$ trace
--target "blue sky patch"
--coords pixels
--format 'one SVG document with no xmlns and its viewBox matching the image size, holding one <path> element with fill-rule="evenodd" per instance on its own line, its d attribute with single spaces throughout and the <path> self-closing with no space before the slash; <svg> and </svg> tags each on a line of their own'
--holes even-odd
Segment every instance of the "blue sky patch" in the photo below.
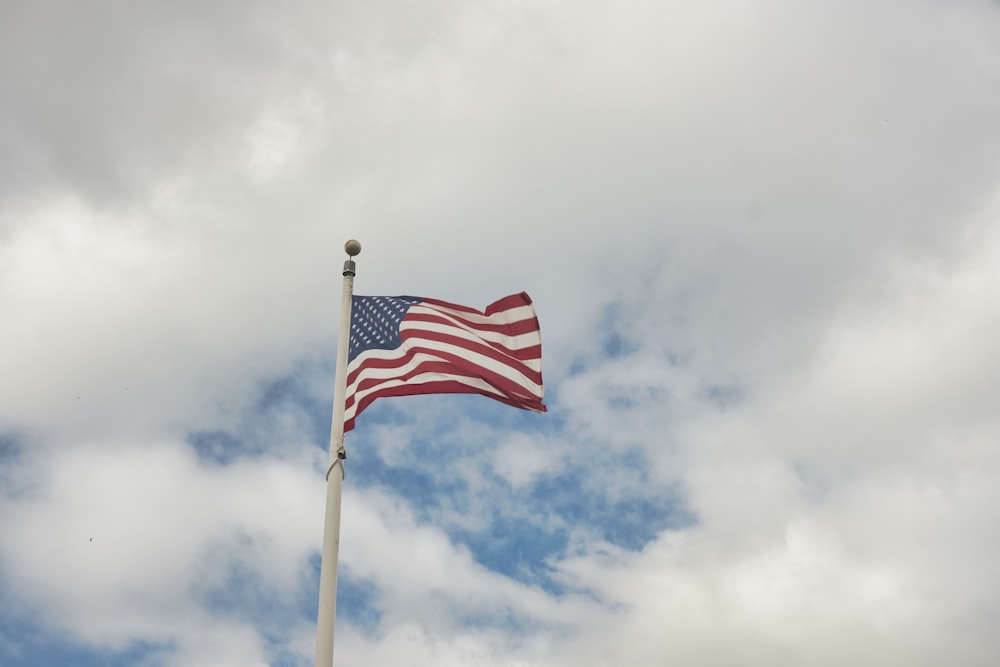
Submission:
<svg viewBox="0 0 1000 667">
<path fill-rule="evenodd" d="M 725 411 L 739 404 L 743 397 L 743 392 L 739 387 L 728 385 L 712 385 L 705 390 L 704 394 L 705 398 L 720 410 Z"/>
<path fill-rule="evenodd" d="M 348 568 L 340 568 L 338 579 L 337 600 L 337 617 L 359 627 L 370 634 L 377 630 L 382 618 L 382 613 L 378 606 L 379 596 L 379 591 L 376 585 L 369 580 L 356 578 L 352 576 Z"/>
<path fill-rule="evenodd" d="M 475 532 L 456 529 L 448 531 L 451 540 L 466 546 L 477 561 L 491 570 L 528 585 L 536 585 L 554 595 L 560 595 L 565 592 L 563 586 L 552 578 L 548 559 L 554 555 L 564 553 L 568 542 L 568 532 L 564 529 L 553 529 L 523 516 L 514 515 L 510 516 L 499 513 L 492 517 L 488 530 Z"/>
<path fill-rule="evenodd" d="M 632 321 L 625 311 L 624 305 L 618 301 L 604 306 L 598 331 L 600 338 L 600 348 L 604 357 L 613 359 L 625 357 L 634 352 L 638 349 L 634 341 L 630 339 L 625 329 L 625 323 Z"/>
<path fill-rule="evenodd" d="M 676 493 L 668 488 L 656 489 L 652 494 L 647 476 L 641 472 L 636 474 L 636 485 L 634 491 L 615 498 L 596 487 L 595 473 L 590 467 L 574 466 L 554 475 L 543 477 L 531 487 L 530 504 L 557 516 L 568 525 L 597 533 L 604 540 L 630 550 L 640 550 L 662 530 L 689 524 L 692 520 L 682 510 Z"/>
<path fill-rule="evenodd" d="M 56 636 L 43 632 L 42 627 L 25 621 L 14 621 L 10 618 L 0 617 L 0 662 L 5 667 L 152 667 L 163 663 L 163 658 L 174 650 L 170 643 L 131 642 L 126 648 L 119 650 L 92 647 L 81 642 L 76 642 L 65 636 Z"/>
<path fill-rule="evenodd" d="M 299 361 L 289 373 L 259 382 L 255 395 L 232 430 L 216 429 L 192 431 L 186 437 L 187 443 L 193 447 L 202 461 L 216 465 L 228 465 L 240 459 L 257 457 L 267 452 L 274 452 L 277 444 L 271 436 L 276 426 L 291 419 L 302 432 L 303 439 L 325 450 L 329 442 L 332 405 L 332 369 L 317 361 L 307 370 L 307 361 Z M 317 396 L 317 384 L 326 385 L 316 379 L 330 375 L 330 396 Z"/>
<path fill-rule="evenodd" d="M 16 477 L 13 473 L 13 469 L 20 460 L 22 455 L 22 448 L 19 442 L 15 439 L 13 435 L 5 434 L 0 434 L 0 493 L 7 495 L 12 492 Z"/>
<path fill-rule="evenodd" d="M 210 431 L 200 431 L 189 433 L 186 440 L 196 451 L 200 460 L 219 465 L 228 465 L 247 453 L 243 442 L 231 433 L 221 430 L 214 430 Z"/>
<path fill-rule="evenodd" d="M 467 491 L 467 484 L 461 477 L 444 474 L 436 474 L 421 468 L 419 464 L 402 466 L 388 466 L 374 451 L 370 450 L 349 458 L 348 476 L 353 484 L 360 488 L 383 486 L 389 488 L 393 494 L 405 498 L 419 519 L 426 520 L 434 510 L 440 508 L 442 499 L 451 499 Z"/>
<path fill-rule="evenodd" d="M 375 633 L 382 618 L 382 612 L 378 605 L 380 593 L 376 585 L 369 580 L 355 577 L 348 566 L 341 560 L 338 571 L 337 594 L 337 621 L 345 621 L 354 625 L 369 633 Z M 302 580 L 297 604 L 300 614 L 311 622 L 315 621 L 317 613 L 321 560 L 320 554 L 314 554 L 310 559 L 306 574 Z"/>
</svg>

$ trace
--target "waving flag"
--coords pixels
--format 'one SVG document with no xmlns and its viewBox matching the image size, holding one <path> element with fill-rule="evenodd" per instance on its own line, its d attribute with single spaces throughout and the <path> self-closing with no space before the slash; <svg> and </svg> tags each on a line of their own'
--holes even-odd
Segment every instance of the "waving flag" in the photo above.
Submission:
<svg viewBox="0 0 1000 667">
<path fill-rule="evenodd" d="M 344 431 L 352 430 L 356 417 L 378 397 L 441 393 L 479 393 L 516 407 L 541 412 L 545 411 L 541 370 L 541 340 L 538 320 L 530 297 L 524 292 L 502 298 L 481 311 L 433 299 L 409 296 L 389 297 L 354 296 L 352 302 Z"/>
</svg>

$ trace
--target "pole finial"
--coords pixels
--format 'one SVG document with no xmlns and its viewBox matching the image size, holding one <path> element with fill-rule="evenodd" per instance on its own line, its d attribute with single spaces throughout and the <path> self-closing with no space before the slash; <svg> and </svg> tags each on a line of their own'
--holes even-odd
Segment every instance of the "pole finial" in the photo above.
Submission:
<svg viewBox="0 0 1000 667">
<path fill-rule="evenodd" d="M 361 252 L 361 246 L 360 242 L 354 239 L 351 239 L 346 242 L 344 247 L 346 252 L 349 256 L 353 257 L 357 255 Z"/>
</svg>

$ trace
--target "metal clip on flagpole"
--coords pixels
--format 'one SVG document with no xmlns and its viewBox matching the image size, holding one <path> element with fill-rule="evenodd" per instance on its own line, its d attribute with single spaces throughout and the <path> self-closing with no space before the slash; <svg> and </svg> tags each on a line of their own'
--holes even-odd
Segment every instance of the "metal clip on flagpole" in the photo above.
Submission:
<svg viewBox="0 0 1000 667">
<path fill-rule="evenodd" d="M 344 426 L 347 368 L 353 288 L 356 267 L 353 257 L 361 252 L 360 242 L 352 239 L 344 245 L 349 258 L 344 263 L 342 303 L 335 377 L 334 401 L 329 453 L 329 465 L 326 476 L 327 492 L 317 620 L 317 638 L 315 667 L 332 667 L 338 566 L 342 486 L 344 478 L 344 461 L 346 454 L 344 443 Z M 339 467 L 340 475 L 332 474 L 335 467 Z"/>
</svg>

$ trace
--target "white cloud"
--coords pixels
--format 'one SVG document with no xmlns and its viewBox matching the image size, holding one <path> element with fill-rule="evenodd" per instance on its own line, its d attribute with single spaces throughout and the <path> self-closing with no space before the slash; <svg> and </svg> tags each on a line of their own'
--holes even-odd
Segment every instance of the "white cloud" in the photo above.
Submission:
<svg viewBox="0 0 1000 667">
<path fill-rule="evenodd" d="M 503 623 L 507 616 L 555 622 L 567 606 L 550 598 L 539 589 L 520 584 L 490 571 L 472 559 L 468 550 L 452 543 L 444 532 L 432 526 L 418 524 L 400 499 L 381 493 L 368 492 L 345 500 L 345 512 L 352 511 L 351 520 L 344 522 L 342 551 L 345 570 L 352 577 L 371 582 L 386 613 L 385 624 L 390 627 L 403 623 L 419 622 L 433 631 L 452 633 L 468 618 L 484 618 Z"/>
<path fill-rule="evenodd" d="M 928 269 L 923 263 L 901 267 L 882 299 L 861 298 L 829 332 L 829 344 L 819 346 L 811 362 L 733 411 L 712 417 L 695 412 L 675 438 L 686 446 L 684 456 L 666 459 L 687 469 L 667 471 L 684 479 L 699 524 L 677 533 L 665 533 L 641 554 L 608 561 L 595 555 L 565 561 L 560 569 L 626 605 L 628 612 L 615 620 L 619 649 L 605 649 L 604 660 L 644 664 L 670 658 L 720 665 L 732 660 L 732 644 L 738 644 L 743 665 L 807 660 L 814 664 L 907 662 L 928 665 L 951 659 L 967 664 L 989 664 L 989 627 L 997 569 L 990 560 L 996 500 L 991 483 L 1000 460 L 986 443 L 997 426 L 985 397 L 996 396 L 993 297 L 1000 284 L 996 270 L 996 232 L 991 229 L 952 266 Z"/>
<path fill-rule="evenodd" d="M 211 618 L 199 597 L 224 585 L 234 563 L 249 569 L 262 587 L 293 595 L 302 569 L 314 547 L 315 528 L 321 524 L 322 488 L 310 460 L 300 455 L 292 462 L 257 461 L 216 469 L 198 463 L 191 449 L 171 445 L 124 442 L 63 449 L 53 458 L 32 458 L 18 470 L 19 475 L 36 481 L 25 493 L 4 499 L 0 511 L 7 529 L 0 545 L 0 555 L 12 593 L 29 611 L 43 615 L 54 627 L 85 641 L 120 648 L 135 640 L 175 643 L 182 652 L 195 649 L 191 632 L 197 627 L 205 645 L 215 641 L 213 627 L 218 628 L 220 642 L 232 629 L 232 623 Z M 238 633 L 252 637 L 254 631 L 246 625 Z"/>
<path fill-rule="evenodd" d="M 994 202 L 998 170 L 997 8 L 978 2 L 838 2 L 581 3 L 555 0 L 541 3 L 204 3 L 197 8 L 13 3 L 0 24 L 0 86 L 9 93 L 0 121 L 0 482 L 0 581 L 46 633 L 65 633 L 91 646 L 127 647 L 134 640 L 174 642 L 173 664 L 251 664 L 310 658 L 309 617 L 299 596 L 319 541 L 322 447 L 314 447 L 317 404 L 327 405 L 343 240 L 360 237 L 358 293 L 420 293 L 478 306 L 523 288 L 536 299 L 544 333 L 551 414 L 513 427 L 422 400 L 405 401 L 365 442 L 351 440 L 342 558 L 346 574 L 368 584 L 381 619 L 372 630 L 345 623 L 337 658 L 362 664 L 883 664 L 988 664 L 998 648 L 988 623 L 995 614 L 996 435 L 998 246 Z M 238 568 L 279 608 L 274 619 L 213 606 L 208 593 L 229 594 Z M 539 535 L 556 537 L 518 579 L 473 537 L 525 546 Z M 225 464 L 198 458 L 185 436 L 218 432 L 246 449 Z M 559 508 L 531 494 L 570 465 L 578 501 Z M 615 511 L 637 536 L 632 549 L 614 542 L 606 521 Z M 421 476 L 404 492 L 377 478 L 377 466 Z M 280 377 L 300 392 L 275 408 L 262 398 Z M 691 524 L 642 509 L 667 497 Z M 603 501 L 601 518 L 572 515 L 591 496 Z M 412 450 L 447 455 L 432 470 Z"/>
<path fill-rule="evenodd" d="M 551 473 L 558 470 L 568 456 L 568 452 L 559 442 L 546 439 L 533 438 L 524 433 L 514 433 L 497 445 L 492 456 L 492 468 L 510 484 L 516 488 L 524 487 L 543 473 Z"/>
</svg>

